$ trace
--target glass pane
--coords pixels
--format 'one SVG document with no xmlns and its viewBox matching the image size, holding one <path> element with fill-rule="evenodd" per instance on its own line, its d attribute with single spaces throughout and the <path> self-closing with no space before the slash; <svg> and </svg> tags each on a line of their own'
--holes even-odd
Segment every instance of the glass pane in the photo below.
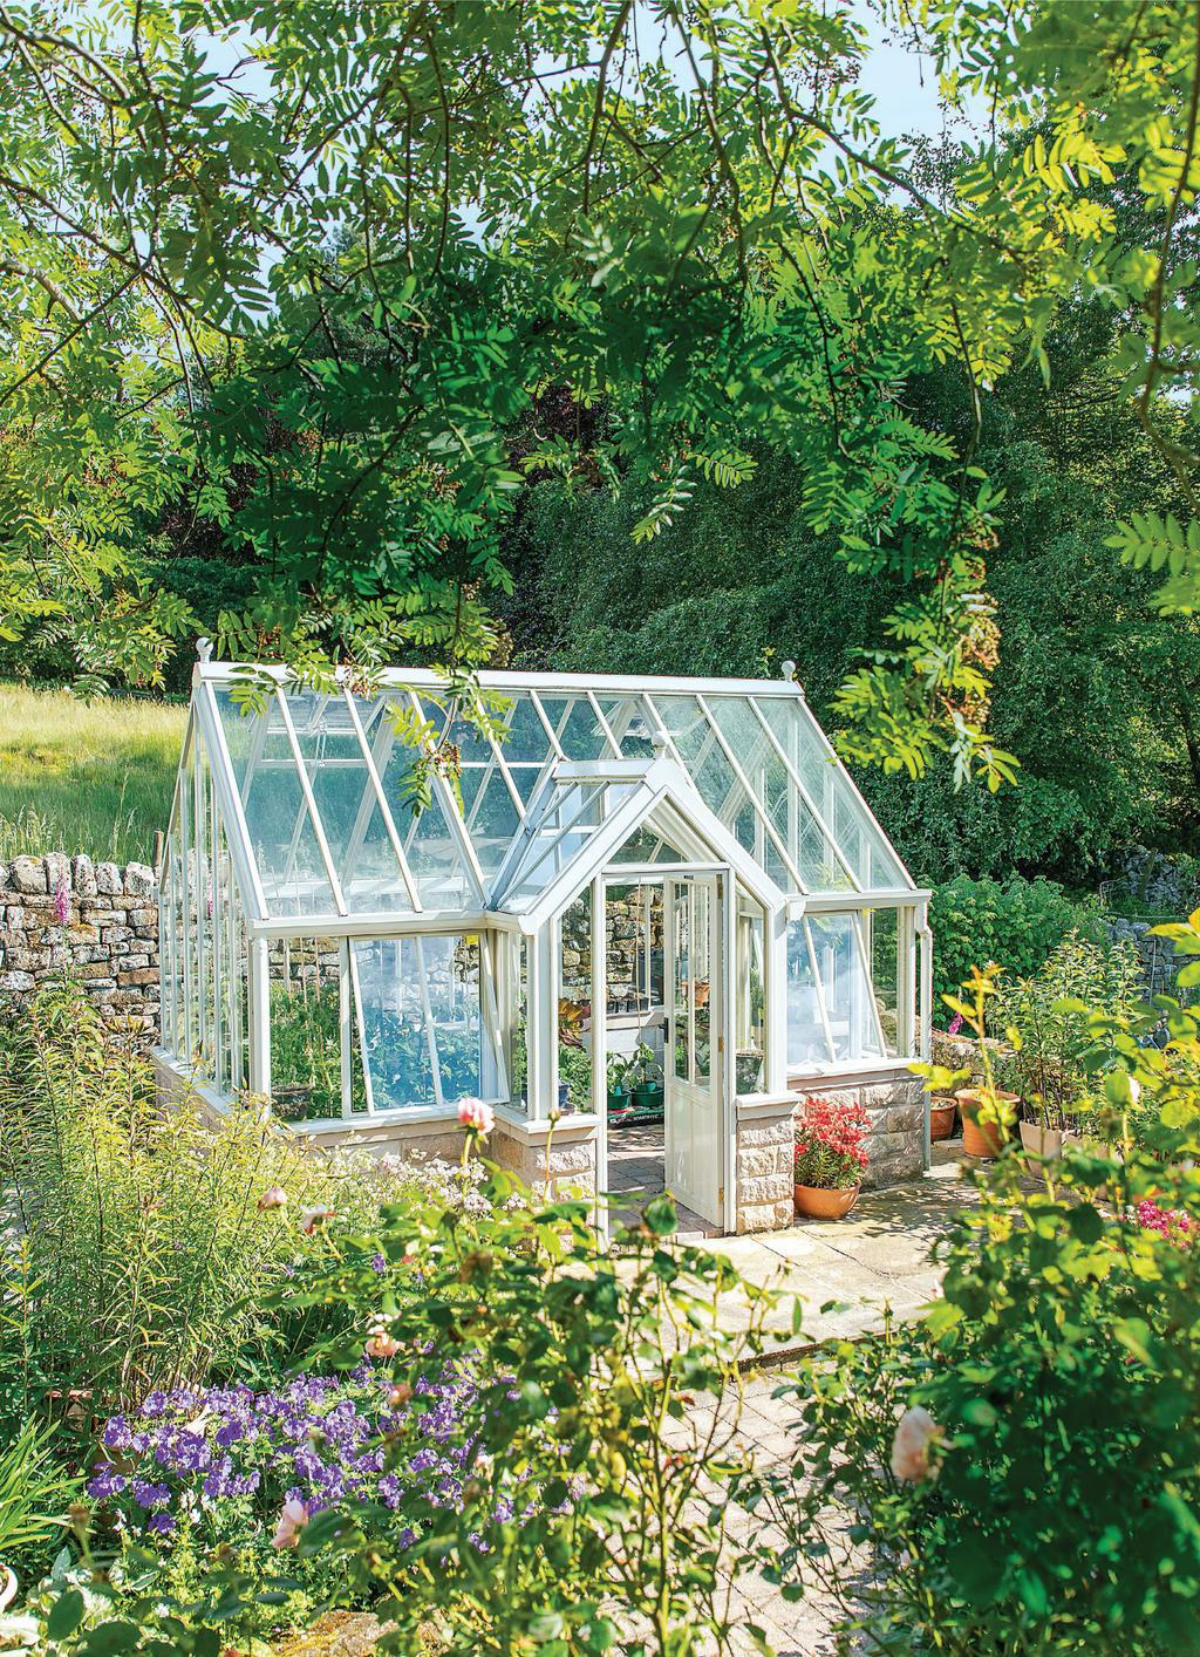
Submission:
<svg viewBox="0 0 1200 1657">
<path fill-rule="evenodd" d="M 866 912 L 862 917 L 862 925 L 866 929 L 873 991 L 886 1051 L 889 1056 L 909 1056 L 916 1051 L 915 1031 L 903 1035 L 899 1029 L 900 937 L 900 912 L 892 908 Z"/>
<path fill-rule="evenodd" d="M 624 758 L 652 760 L 655 756 L 651 728 L 640 695 L 613 696 L 596 695 L 597 704 L 610 728 Z"/>
<path fill-rule="evenodd" d="M 809 919 L 836 1060 L 844 1061 L 884 1056 L 869 979 L 862 949 L 862 936 L 854 915 L 845 913 L 811 915 Z"/>
<path fill-rule="evenodd" d="M 690 1009 L 691 1005 L 690 958 L 690 899 L 687 885 L 673 885 L 672 911 L 674 964 L 672 1014 L 674 1054 L 674 1075 L 681 1080 L 690 1080 Z"/>
<path fill-rule="evenodd" d="M 391 742 L 382 776 L 383 789 L 424 907 L 431 909 L 474 907 L 477 901 L 458 843 L 447 820 L 437 789 L 433 789 L 429 803 L 417 810 L 420 755 L 412 745 L 398 737 Z M 412 709 L 407 699 L 395 694 L 388 701 L 400 713 Z M 390 718 L 390 711 L 385 710 L 379 717 Z"/>
<path fill-rule="evenodd" d="M 514 1020 L 508 1043 L 508 1066 L 510 1102 L 520 1109 L 527 1110 L 528 1044 L 528 975 L 529 941 L 523 936 L 514 937 L 501 935 L 497 939 L 497 947 L 510 950 L 510 971 L 513 979 L 514 1001 Z"/>
<path fill-rule="evenodd" d="M 601 725 L 585 696 L 539 693 L 539 698 L 546 716 L 567 758 L 576 761 L 593 760 L 602 757 L 612 757 L 612 750 Z"/>
<path fill-rule="evenodd" d="M 500 1060 L 486 1035 L 480 1007 L 480 955 L 478 938 L 433 936 L 354 944 L 361 990 L 368 1062 L 376 1110 L 437 1104 L 439 1091 L 447 1108 L 466 1096 L 495 1096 Z"/>
<path fill-rule="evenodd" d="M 592 945 L 591 934 L 591 889 L 579 896 L 562 915 L 560 922 L 560 981 L 558 989 L 558 1060 L 559 1108 L 577 1112 L 590 1110 L 592 1106 L 592 1063 L 590 1046 Z"/>
<path fill-rule="evenodd" d="M 735 1088 L 739 1095 L 758 1091 L 762 1088 L 765 1048 L 765 1002 L 764 945 L 765 925 L 762 910 L 757 906 L 749 907 L 742 904 L 735 922 L 736 948 L 736 1014 Z"/>
<path fill-rule="evenodd" d="M 270 996 L 272 1096 L 275 1113 L 286 1120 L 321 1120 L 342 1117 L 340 949 L 336 939 L 304 939 L 272 943 L 270 961 Z M 352 1042 L 351 1092 L 352 1112 L 366 1112 L 366 1098 L 357 1042 Z"/>
<path fill-rule="evenodd" d="M 789 922 L 787 933 L 787 1057 L 789 1066 L 829 1063 L 830 1055 L 824 1032 L 813 967 L 803 920 Z"/>
<path fill-rule="evenodd" d="M 707 1084 L 711 1073 L 711 1036 L 713 980 L 715 963 L 712 958 L 712 932 L 716 889 L 706 881 L 693 886 L 692 940 L 693 956 L 694 1036 L 694 1081 Z"/>
<path fill-rule="evenodd" d="M 333 862 L 350 913 L 407 911 L 412 907 L 345 698 L 289 692 L 289 708 Z M 364 732 L 378 762 L 395 739 L 386 722 L 383 702 L 359 709 Z"/>
<path fill-rule="evenodd" d="M 809 711 L 798 699 L 764 696 L 755 702 L 801 779 L 810 798 L 864 890 L 910 886 L 895 855 L 872 820 L 843 766 L 831 755 Z M 849 884 L 824 832 L 817 828 L 821 846 L 816 861 L 826 872 L 823 886 L 813 883 L 810 890 L 842 890 Z M 807 855 L 811 858 L 817 847 L 810 839 Z"/>
<path fill-rule="evenodd" d="M 263 713 L 241 715 L 226 688 L 217 689 L 217 704 L 245 814 L 252 855 L 256 858 L 269 915 L 334 914 L 335 904 L 279 705 L 273 698 Z"/>
</svg>

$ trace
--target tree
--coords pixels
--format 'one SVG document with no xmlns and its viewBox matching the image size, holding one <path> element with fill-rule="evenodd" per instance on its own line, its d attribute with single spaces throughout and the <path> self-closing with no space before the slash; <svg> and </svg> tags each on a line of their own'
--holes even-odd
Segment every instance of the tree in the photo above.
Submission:
<svg viewBox="0 0 1200 1657">
<path fill-rule="evenodd" d="M 504 437 L 555 386 L 585 410 L 603 398 L 607 420 L 590 443 L 553 434 L 524 465 L 596 472 L 647 494 L 632 536 L 646 546 L 683 512 L 702 479 L 734 487 L 754 470 L 746 435 L 786 450 L 805 473 L 804 516 L 851 570 L 902 578 L 876 647 L 838 693 L 847 753 L 919 774 L 938 751 L 996 787 L 1013 766 L 986 734 L 994 635 L 986 578 L 999 499 L 974 462 L 982 397 L 1025 340 L 1039 359 L 1058 301 L 1083 281 L 1142 309 L 1151 339 L 1132 389 L 1148 387 L 1147 429 L 1186 479 L 1186 452 L 1153 423 L 1155 381 L 1190 373 L 1172 253 L 1192 198 L 1197 44 L 1175 5 L 1051 4 L 927 9 L 949 96 L 971 86 L 992 97 L 996 130 L 946 200 L 925 193 L 903 147 L 880 134 L 856 81 L 866 37 L 855 21 L 812 0 L 579 5 L 537 0 L 488 7 L 445 0 L 219 0 L 123 0 L 105 12 L 55 0 L 0 7 L 10 119 L 0 154 L 0 253 L 12 284 L 5 337 L 13 369 L 1 400 L 10 512 L 4 599 L 11 626 L 57 602 L 67 546 L 87 586 L 117 581 L 125 606 L 138 594 L 135 514 L 188 487 L 200 512 L 232 530 L 231 483 L 241 497 L 236 526 L 261 565 L 254 601 L 222 624 L 225 645 L 243 655 L 276 649 L 317 682 L 336 659 L 366 673 L 403 639 L 467 667 L 491 648 L 485 597 L 507 585 L 497 539 L 519 482 Z M 1158 250 L 1118 258 L 1107 249 L 1112 209 L 1094 196 L 1119 158 L 1166 219 Z M 957 360 L 969 386 L 974 426 L 962 445 L 911 418 L 900 395 L 906 380 Z M 1153 560 L 1166 537 L 1174 605 L 1190 601 L 1188 533 L 1166 521 L 1123 530 L 1128 556 Z M 150 677 L 159 670 L 149 632 L 181 623 L 141 593 Z M 382 347 L 348 352 L 345 340 L 369 329 Z"/>
</svg>

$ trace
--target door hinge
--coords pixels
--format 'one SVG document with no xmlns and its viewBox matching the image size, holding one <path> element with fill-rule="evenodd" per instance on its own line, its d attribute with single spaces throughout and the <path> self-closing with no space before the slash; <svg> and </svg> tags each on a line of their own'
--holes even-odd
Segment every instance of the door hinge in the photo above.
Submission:
<svg viewBox="0 0 1200 1657">
<path fill-rule="evenodd" d="M 718 1052 L 723 1054 L 725 1046 L 723 1034 L 719 1033 L 718 1036 Z"/>
<path fill-rule="evenodd" d="M 723 1205 L 725 1200 L 725 1188 L 723 1184 L 719 1188 L 718 1198 L 719 1203 Z"/>
</svg>

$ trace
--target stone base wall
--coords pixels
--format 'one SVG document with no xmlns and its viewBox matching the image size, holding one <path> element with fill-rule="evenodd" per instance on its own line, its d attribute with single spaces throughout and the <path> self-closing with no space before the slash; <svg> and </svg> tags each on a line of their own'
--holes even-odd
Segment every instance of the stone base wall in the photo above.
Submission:
<svg viewBox="0 0 1200 1657">
<path fill-rule="evenodd" d="M 795 1218 L 792 1179 L 795 1100 L 790 1095 L 751 1103 L 739 1101 L 736 1135 L 736 1231 L 740 1233 L 774 1230 L 790 1226 Z"/>
<path fill-rule="evenodd" d="M 499 1117 L 489 1141 L 488 1153 L 498 1165 L 514 1173 L 534 1191 L 548 1188 L 555 1198 L 593 1196 L 596 1190 L 598 1127 L 595 1122 L 581 1124 L 565 1119 L 556 1124 L 553 1135 L 548 1135 L 546 1123 L 514 1123 Z"/>
<path fill-rule="evenodd" d="M 107 1020 L 134 1019 L 151 1041 L 157 1037 L 160 1008 L 157 888 L 154 872 L 144 864 L 93 863 L 90 857 L 49 854 L 42 857 L 19 857 L 0 865 L 0 1003 L 24 1007 L 41 986 L 71 976 L 78 980 Z"/>
<path fill-rule="evenodd" d="M 920 1176 L 924 1166 L 924 1138 L 925 1094 L 922 1078 L 902 1073 L 886 1081 L 839 1086 L 835 1080 L 806 1082 L 797 1086 L 802 1108 L 804 1098 L 821 1098 L 840 1103 L 855 1100 L 866 1110 L 870 1124 L 867 1142 L 868 1165 L 863 1178 L 864 1189 L 884 1187 Z"/>
</svg>

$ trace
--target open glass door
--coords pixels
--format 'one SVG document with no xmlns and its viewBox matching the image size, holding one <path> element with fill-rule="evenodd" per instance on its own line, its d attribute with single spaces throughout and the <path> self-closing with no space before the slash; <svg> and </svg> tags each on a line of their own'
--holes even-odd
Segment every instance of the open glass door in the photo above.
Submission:
<svg viewBox="0 0 1200 1657">
<path fill-rule="evenodd" d="M 666 1188 L 710 1225 L 723 1225 L 723 1135 L 722 1131 L 723 1021 L 722 881 L 716 874 L 675 875 L 666 881 L 668 1020 L 665 1060 L 665 1118 Z"/>
</svg>

